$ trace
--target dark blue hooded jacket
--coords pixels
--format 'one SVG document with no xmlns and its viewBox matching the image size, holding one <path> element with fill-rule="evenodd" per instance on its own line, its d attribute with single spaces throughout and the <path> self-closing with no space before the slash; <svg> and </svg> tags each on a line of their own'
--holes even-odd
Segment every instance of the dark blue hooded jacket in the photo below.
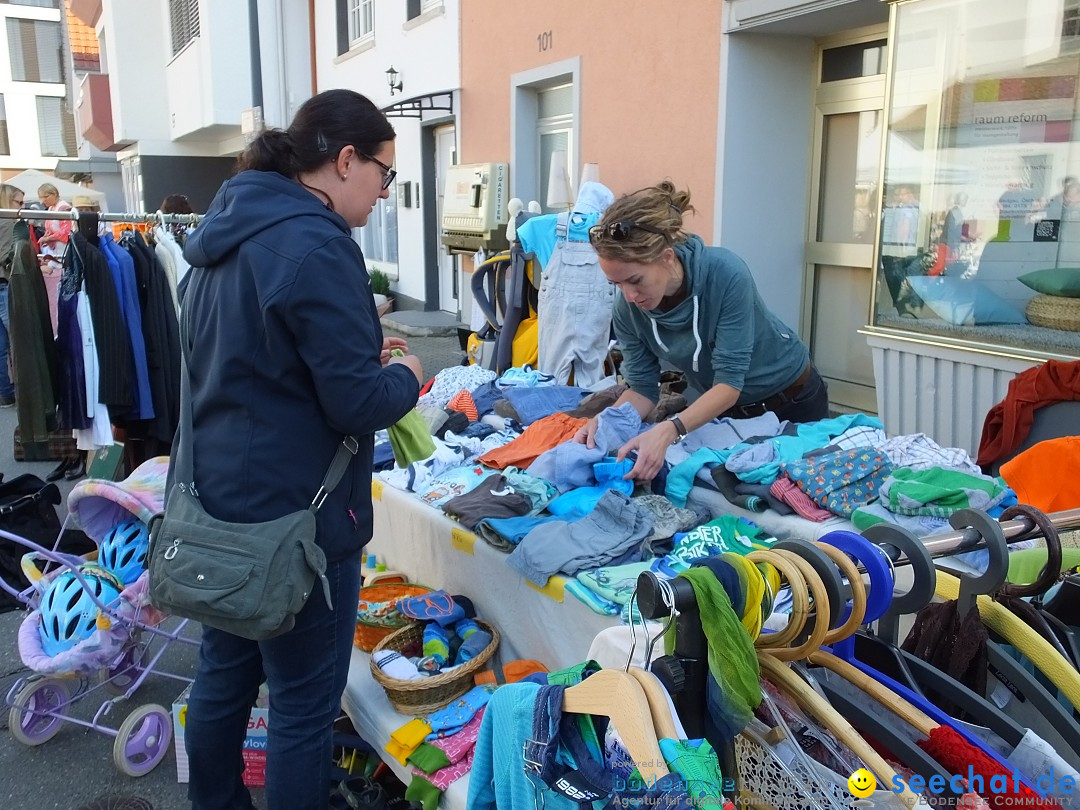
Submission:
<svg viewBox="0 0 1080 810">
<path fill-rule="evenodd" d="M 372 533 L 371 470 L 374 432 L 392 425 L 415 406 L 420 388 L 414 375 L 405 365 L 380 366 L 382 334 L 363 257 L 344 220 L 293 180 L 273 172 L 245 171 L 223 184 L 198 228 L 189 237 L 183 253 L 191 266 L 181 319 L 189 353 L 194 426 L 194 479 L 204 508 L 217 519 L 239 522 L 266 521 L 309 506 L 344 435 L 358 435 L 361 447 L 344 477 L 318 514 L 318 541 L 330 560 L 341 559 L 368 542 Z"/>
</svg>

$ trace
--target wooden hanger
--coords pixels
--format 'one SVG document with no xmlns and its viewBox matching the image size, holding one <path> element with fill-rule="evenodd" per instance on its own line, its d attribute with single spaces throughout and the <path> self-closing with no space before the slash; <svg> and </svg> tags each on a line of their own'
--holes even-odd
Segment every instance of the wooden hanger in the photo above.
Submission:
<svg viewBox="0 0 1080 810">
<path fill-rule="evenodd" d="M 808 588 L 814 599 L 815 621 L 808 637 L 796 647 L 788 647 L 785 638 L 790 625 L 779 633 L 761 634 L 754 644 L 760 650 L 767 650 L 776 658 L 782 660 L 794 660 L 804 658 L 810 651 L 819 649 L 828 631 L 832 611 L 823 581 L 811 565 L 801 557 L 789 551 L 770 551 L 754 551 L 748 558 L 770 562 L 786 576 L 794 598 L 797 591 L 806 593 Z M 761 555 L 769 555 L 767 559 Z"/>
<path fill-rule="evenodd" d="M 632 666 L 627 671 L 637 680 L 645 694 L 648 702 L 655 731 L 659 739 L 669 738 L 674 739 L 680 739 L 671 710 L 666 691 L 655 675 L 638 667 Z"/>
<path fill-rule="evenodd" d="M 794 672 L 768 652 L 759 652 L 758 657 L 763 671 L 804 709 L 815 717 L 857 756 L 861 759 L 874 774 L 880 784 L 887 788 L 896 784 L 897 774 L 888 764 L 835 709 Z M 917 806 L 919 798 L 908 789 L 905 782 L 904 789 L 896 794 L 910 807 Z"/>
<path fill-rule="evenodd" d="M 809 615 L 809 595 L 805 578 L 799 575 L 798 571 L 791 559 L 776 552 L 765 550 L 757 550 L 745 556 L 753 563 L 767 563 L 773 566 L 787 581 L 791 592 L 793 605 L 788 626 L 775 633 L 759 635 L 754 641 L 755 647 L 780 647 L 794 640 L 806 626 Z"/>
<path fill-rule="evenodd" d="M 654 782 L 667 775 L 669 771 L 660 749 L 649 700 L 639 681 L 631 674 L 615 669 L 603 669 L 564 691 L 563 710 L 572 713 L 606 716 L 611 720 L 639 773 L 646 782 Z"/>
</svg>

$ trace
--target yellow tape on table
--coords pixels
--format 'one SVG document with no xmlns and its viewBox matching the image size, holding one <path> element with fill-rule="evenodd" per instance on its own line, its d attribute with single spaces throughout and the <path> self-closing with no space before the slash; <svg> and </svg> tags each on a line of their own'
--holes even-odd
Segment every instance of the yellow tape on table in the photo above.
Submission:
<svg viewBox="0 0 1080 810">
<path fill-rule="evenodd" d="M 384 486 L 383 482 L 372 478 L 371 487 L 371 495 L 374 500 L 381 500 Z"/>
<path fill-rule="evenodd" d="M 527 580 L 526 584 L 530 587 L 553 600 L 561 603 L 564 601 L 566 578 L 559 576 L 551 576 L 545 586 L 541 587 Z"/>
<path fill-rule="evenodd" d="M 476 535 L 460 527 L 453 527 L 451 531 L 451 546 L 459 551 L 472 555 L 474 553 L 474 545 L 477 539 Z"/>
<path fill-rule="evenodd" d="M 1026 623 L 1002 605 L 981 594 L 977 601 L 979 611 L 984 624 L 1016 648 L 1033 663 L 1076 708 L 1080 708 L 1080 673 Z M 959 579 L 940 570 L 937 575 L 936 595 L 948 600 L 956 600 L 959 594 Z"/>
</svg>

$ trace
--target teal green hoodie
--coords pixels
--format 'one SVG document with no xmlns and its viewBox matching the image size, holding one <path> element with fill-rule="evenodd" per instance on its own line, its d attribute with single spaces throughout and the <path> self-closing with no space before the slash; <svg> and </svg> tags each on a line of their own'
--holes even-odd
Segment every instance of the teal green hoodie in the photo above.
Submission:
<svg viewBox="0 0 1080 810">
<path fill-rule="evenodd" d="M 659 397 L 660 359 L 685 372 L 689 383 L 701 393 L 721 382 L 741 391 L 738 404 L 758 402 L 791 386 L 807 365 L 809 352 L 796 333 L 765 307 L 745 262 L 727 248 L 706 247 L 701 238 L 693 234 L 684 242 L 676 245 L 675 249 L 688 277 L 689 295 L 671 311 L 645 311 L 618 295 L 614 309 L 613 324 L 623 356 L 621 371 L 630 388 L 656 402 Z"/>
</svg>

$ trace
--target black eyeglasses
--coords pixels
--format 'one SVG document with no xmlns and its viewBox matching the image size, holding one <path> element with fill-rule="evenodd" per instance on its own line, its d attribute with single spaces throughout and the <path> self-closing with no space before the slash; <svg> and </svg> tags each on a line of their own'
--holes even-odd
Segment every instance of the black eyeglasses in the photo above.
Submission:
<svg viewBox="0 0 1080 810">
<path fill-rule="evenodd" d="M 606 225 L 597 225 L 590 228 L 589 233 L 590 242 L 595 243 L 606 237 L 616 242 L 623 242 L 628 240 L 633 230 L 640 230 L 658 235 L 665 236 L 664 232 L 652 226 L 630 220 L 623 220 L 610 223 Z"/>
<path fill-rule="evenodd" d="M 393 182 L 397 174 L 396 170 L 388 166 L 372 156 L 361 153 L 358 154 L 374 163 L 384 171 L 385 175 L 382 184 L 382 189 L 387 189 Z"/>
</svg>

